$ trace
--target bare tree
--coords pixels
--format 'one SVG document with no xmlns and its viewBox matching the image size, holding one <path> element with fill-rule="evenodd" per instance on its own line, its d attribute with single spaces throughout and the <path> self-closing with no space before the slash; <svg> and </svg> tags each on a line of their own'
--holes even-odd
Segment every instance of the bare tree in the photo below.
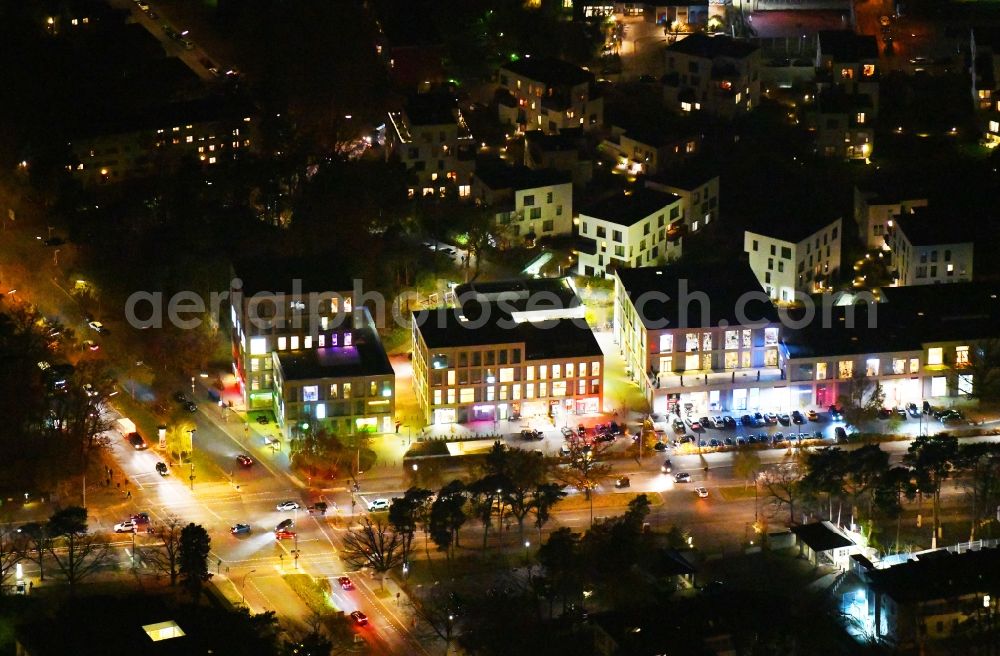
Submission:
<svg viewBox="0 0 1000 656">
<path fill-rule="evenodd" d="M 369 517 L 365 517 L 360 528 L 352 528 L 344 535 L 341 553 L 342 559 L 354 568 L 368 567 L 380 575 L 380 582 L 384 583 L 382 576 L 393 568 L 402 563 L 403 543 L 402 536 L 380 520 L 373 522 Z"/>
<path fill-rule="evenodd" d="M 590 505 L 590 522 L 593 526 L 593 492 L 610 474 L 612 465 L 599 461 L 600 457 L 606 449 L 609 443 L 596 443 L 592 446 L 586 445 L 579 441 L 574 441 L 570 446 L 569 464 L 557 471 L 556 476 L 563 484 L 571 485 L 584 493 Z"/>
<path fill-rule="evenodd" d="M 24 558 L 23 551 L 19 548 L 21 540 L 18 532 L 8 524 L 0 526 L 0 587 L 5 582 L 9 572 Z"/>
<path fill-rule="evenodd" d="M 169 576 L 171 586 L 176 585 L 180 572 L 180 538 L 182 529 L 184 525 L 181 519 L 174 515 L 168 515 L 155 534 L 161 544 L 150 545 L 143 553 L 144 557 L 150 561 L 157 570 Z"/>
<path fill-rule="evenodd" d="M 49 553 L 68 583 L 72 595 L 78 584 L 110 560 L 111 547 L 103 537 L 88 533 L 87 512 L 84 508 L 71 506 L 56 512 L 49 519 L 49 533 L 53 538 L 49 546 Z"/>
<path fill-rule="evenodd" d="M 418 638 L 424 643 L 424 638 L 439 639 L 445 643 L 445 655 L 449 652 L 451 644 L 456 634 L 458 619 L 457 597 L 452 590 L 441 585 L 436 585 L 429 588 L 428 593 L 421 595 L 411 595 L 411 609 L 417 621 L 417 627 Z"/>
<path fill-rule="evenodd" d="M 17 530 L 19 538 L 18 547 L 23 559 L 32 561 L 38 565 L 40 581 L 44 581 L 46 555 L 51 543 L 48 525 L 36 522 L 32 522 L 22 526 Z"/>
<path fill-rule="evenodd" d="M 795 505 L 800 497 L 800 475 L 798 463 L 791 461 L 786 461 L 765 469 L 761 474 L 762 485 L 767 495 L 771 498 L 775 508 L 779 510 L 783 506 L 787 506 L 789 511 L 789 524 L 795 524 Z"/>
</svg>

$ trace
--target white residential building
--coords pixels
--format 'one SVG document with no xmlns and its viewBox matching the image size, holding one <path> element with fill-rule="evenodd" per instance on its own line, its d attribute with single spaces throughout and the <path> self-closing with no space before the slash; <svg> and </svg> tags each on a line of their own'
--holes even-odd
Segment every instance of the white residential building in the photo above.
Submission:
<svg viewBox="0 0 1000 656">
<path fill-rule="evenodd" d="M 788 303 L 794 301 L 796 291 L 810 294 L 829 290 L 832 286 L 831 281 L 841 265 L 842 219 L 838 218 L 829 222 L 772 223 L 768 229 L 746 230 L 743 250 L 748 254 L 750 266 L 764 290 L 773 299 Z"/>
<path fill-rule="evenodd" d="M 693 171 L 689 169 L 680 169 L 646 181 L 646 186 L 651 189 L 677 195 L 682 199 L 681 217 L 688 233 L 697 233 L 719 218 L 719 176 Z"/>
<path fill-rule="evenodd" d="M 885 237 L 885 244 L 892 255 L 892 263 L 897 277 L 896 286 L 967 282 L 973 280 L 973 266 L 974 244 L 969 231 L 963 228 L 962 223 L 951 216 L 924 206 L 896 216 Z"/>
<path fill-rule="evenodd" d="M 682 199 L 676 195 L 644 188 L 640 188 L 629 194 L 617 194 L 592 205 L 579 213 L 580 235 L 592 243 L 592 247 L 579 255 L 579 274 L 591 276 L 608 276 L 617 267 L 636 267 L 659 264 L 679 257 L 684 224 L 682 217 Z"/>
<path fill-rule="evenodd" d="M 496 213 L 497 223 L 504 228 L 501 232 L 502 237 L 514 243 L 523 239 L 532 240 L 541 237 L 573 234 L 573 187 L 570 174 L 553 170 L 533 170 L 523 166 L 510 166 L 498 160 L 488 160 L 479 162 L 473 178 L 472 194 L 476 202 L 494 209 Z"/>
<path fill-rule="evenodd" d="M 686 113 L 702 112 L 724 118 L 730 118 L 750 111 L 760 103 L 760 71 L 762 64 L 760 48 L 746 41 L 738 41 L 725 36 L 710 36 L 696 32 L 666 48 L 667 71 L 663 87 L 665 103 L 670 110 Z"/>
<path fill-rule="evenodd" d="M 885 237 L 892 225 L 895 215 L 909 213 L 914 207 L 927 207 L 928 200 L 913 194 L 905 194 L 871 191 L 854 188 L 854 218 L 858 228 L 858 234 L 867 250 L 882 249 L 885 244 Z"/>
<path fill-rule="evenodd" d="M 527 57 L 501 67 L 499 71 L 499 81 L 501 86 L 509 91 L 515 101 L 513 108 L 500 104 L 501 121 L 515 125 L 520 131 L 541 130 L 546 133 L 554 133 L 563 129 L 581 127 L 588 130 L 603 125 L 604 102 L 594 87 L 594 75 L 585 69 L 558 59 Z"/>
</svg>

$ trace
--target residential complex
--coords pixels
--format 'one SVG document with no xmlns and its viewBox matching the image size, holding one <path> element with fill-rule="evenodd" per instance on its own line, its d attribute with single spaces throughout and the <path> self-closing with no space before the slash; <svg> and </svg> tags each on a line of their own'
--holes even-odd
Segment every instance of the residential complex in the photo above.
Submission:
<svg viewBox="0 0 1000 656">
<path fill-rule="evenodd" d="M 681 196 L 639 187 L 633 193 L 612 195 L 579 211 L 580 236 L 588 243 L 588 248 L 579 253 L 579 274 L 591 276 L 609 276 L 617 267 L 636 267 L 664 262 L 680 255 L 680 239 L 684 233 Z"/>
<path fill-rule="evenodd" d="M 279 423 L 293 431 L 322 426 L 339 432 L 391 431 L 394 408 L 394 375 L 366 308 L 353 308 L 353 281 L 321 267 L 306 267 L 298 262 L 274 260 L 265 268 L 258 263 L 243 262 L 235 266 L 234 279 L 240 282 L 231 289 L 231 306 L 233 367 L 246 408 L 253 410 L 273 410 Z"/>
<path fill-rule="evenodd" d="M 458 297 L 467 301 L 460 307 L 414 313 L 412 333 L 413 385 L 425 423 L 432 425 L 458 422 L 510 420 L 525 417 L 548 417 L 552 422 L 564 425 L 574 417 L 602 412 L 604 354 L 583 318 L 567 318 L 580 312 L 571 299 L 576 296 L 567 280 L 545 281 L 549 299 L 565 300 L 542 308 L 532 308 L 534 295 L 543 290 L 526 281 L 475 292 L 475 288 L 455 290 Z"/>
<path fill-rule="evenodd" d="M 396 157 L 405 166 L 410 176 L 408 196 L 444 196 L 450 189 L 463 198 L 471 193 L 471 175 L 474 168 L 475 146 L 468 128 L 453 96 L 444 91 L 413 95 L 403 110 L 388 114 L 386 157 Z"/>
<path fill-rule="evenodd" d="M 581 127 L 587 130 L 602 126 L 604 119 L 604 100 L 596 90 L 594 75 L 588 71 L 567 62 L 551 58 L 533 58 L 527 57 L 503 66 L 499 70 L 499 85 L 510 94 L 514 101 L 513 106 L 500 105 L 500 122 L 515 126 L 519 131 L 540 130 L 546 133 L 554 133 L 567 128 Z"/>
<path fill-rule="evenodd" d="M 884 248 L 891 254 L 896 285 L 914 285 L 967 282 L 973 279 L 973 266 L 974 244 L 971 232 L 967 227 L 967 221 L 935 206 L 918 206 L 896 216 L 886 232 Z"/>
<path fill-rule="evenodd" d="M 875 37 L 856 34 L 849 30 L 818 31 L 815 63 L 817 90 L 814 101 L 807 114 L 807 124 L 816 137 L 816 151 L 825 156 L 852 159 L 868 159 L 874 150 L 874 121 L 878 113 L 879 97 L 878 50 Z"/>
<path fill-rule="evenodd" d="M 767 227 L 744 231 L 744 251 L 749 258 L 750 266 L 764 290 L 773 299 L 783 302 L 796 301 L 795 292 L 809 294 L 832 290 L 834 282 L 841 266 L 842 236 L 842 219 L 816 218 L 802 216 L 795 222 L 772 221 L 767 223 Z"/>
<path fill-rule="evenodd" d="M 720 181 L 718 176 L 692 167 L 683 167 L 658 175 L 646 178 L 645 184 L 647 188 L 672 194 L 680 197 L 682 203 L 681 218 L 688 233 L 695 234 L 719 219 Z"/>
<path fill-rule="evenodd" d="M 658 124 L 635 127 L 623 127 L 616 124 L 611 127 L 611 135 L 601 145 L 601 149 L 611 153 L 616 160 L 616 166 L 631 175 L 653 175 L 671 166 L 675 166 L 698 154 L 701 149 L 701 134 L 694 126 L 664 121 Z"/>
<path fill-rule="evenodd" d="M 908 213 L 914 208 L 927 206 L 929 200 L 916 194 L 870 189 L 854 188 L 854 218 L 862 244 L 866 250 L 882 250 L 885 246 L 886 240 L 896 215 Z"/>
<path fill-rule="evenodd" d="M 573 186 L 570 174 L 551 169 L 533 170 L 523 166 L 510 166 L 500 160 L 480 160 L 477 164 L 472 184 L 472 198 L 495 213 L 501 239 L 510 245 L 545 237 L 571 234 L 573 229 Z"/>
<path fill-rule="evenodd" d="M 774 305 L 763 295 L 753 272 L 746 264 L 736 263 L 722 271 L 679 265 L 615 270 L 614 334 L 628 374 L 648 400 L 653 413 L 674 413 L 681 416 L 695 416 L 726 409 L 731 412 L 787 407 L 789 402 L 781 346 L 781 328 Z"/>
<path fill-rule="evenodd" d="M 681 39 L 666 49 L 667 72 L 663 83 L 664 101 L 668 109 L 677 112 L 700 112 L 724 118 L 730 118 L 750 111 L 759 104 L 761 53 L 758 47 L 746 41 L 738 41 L 726 36 L 713 36 L 697 33 Z"/>
</svg>

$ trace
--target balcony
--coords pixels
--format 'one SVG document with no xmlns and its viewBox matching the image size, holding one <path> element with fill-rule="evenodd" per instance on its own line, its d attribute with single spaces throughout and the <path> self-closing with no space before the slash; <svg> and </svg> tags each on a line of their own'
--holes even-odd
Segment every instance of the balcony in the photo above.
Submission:
<svg viewBox="0 0 1000 656">
<path fill-rule="evenodd" d="M 667 372 L 656 374 L 651 373 L 647 375 L 649 385 L 654 389 L 667 390 L 674 392 L 702 391 L 717 388 L 730 388 L 738 386 L 751 386 L 759 384 L 767 385 L 785 380 L 782 370 L 777 367 L 764 367 L 759 369 L 741 369 L 718 371 L 695 370 L 683 372 Z"/>
</svg>

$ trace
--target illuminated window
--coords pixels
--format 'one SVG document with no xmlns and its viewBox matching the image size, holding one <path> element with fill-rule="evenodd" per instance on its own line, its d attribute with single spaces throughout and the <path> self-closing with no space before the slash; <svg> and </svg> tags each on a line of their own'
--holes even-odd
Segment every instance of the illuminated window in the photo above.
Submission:
<svg viewBox="0 0 1000 656">
<path fill-rule="evenodd" d="M 943 361 L 943 348 L 938 347 L 928 349 L 927 364 L 931 366 L 937 365 L 941 365 Z"/>
<path fill-rule="evenodd" d="M 739 353 L 735 351 L 725 352 L 725 369 L 734 369 L 738 367 L 739 359 Z"/>
<path fill-rule="evenodd" d="M 306 349 L 312 348 L 312 337 L 308 335 L 303 338 L 303 347 Z"/>
<path fill-rule="evenodd" d="M 849 360 L 843 360 L 838 362 L 838 377 L 842 379 L 851 378 L 853 375 L 853 361 Z"/>
<path fill-rule="evenodd" d="M 875 73 L 875 64 L 864 64 L 862 70 L 863 76 L 868 77 L 872 77 Z"/>
<path fill-rule="evenodd" d="M 297 336 L 292 336 L 290 339 L 290 346 L 292 350 L 297 350 L 299 347 L 299 337 Z"/>
<path fill-rule="evenodd" d="M 286 337 L 281 336 L 283 337 L 278 337 L 277 343 L 278 345 L 278 350 L 285 350 L 287 347 L 287 342 Z"/>
<path fill-rule="evenodd" d="M 906 363 L 905 359 L 897 358 L 893 360 L 893 374 L 899 375 L 905 373 L 905 367 Z"/>
<path fill-rule="evenodd" d="M 442 389 L 435 389 L 433 395 L 433 404 L 438 405 L 442 403 Z"/>
<path fill-rule="evenodd" d="M 215 156 L 213 156 L 208 159 L 208 162 L 211 164 L 217 163 L 215 162 L 217 161 Z"/>
<path fill-rule="evenodd" d="M 317 337 L 317 344 L 319 348 L 321 348 L 325 347 L 325 334 L 319 334 Z"/>
<path fill-rule="evenodd" d="M 692 108 L 690 103 L 686 102 L 681 102 L 681 110 L 685 112 L 690 112 Z"/>
<path fill-rule="evenodd" d="M 526 379 L 529 380 L 534 380 L 535 376 L 535 367 L 533 366 L 528 366 L 527 368 L 526 375 Z"/>
<path fill-rule="evenodd" d="M 964 367 L 969 365 L 969 346 L 957 346 L 955 356 L 955 367 Z"/>
<path fill-rule="evenodd" d="M 858 112 L 856 115 L 856 122 L 859 124 L 864 124 L 865 122 L 865 113 L 863 112 Z"/>
<path fill-rule="evenodd" d="M 539 398 L 543 398 L 547 396 L 548 384 L 544 382 L 540 382 L 538 385 L 538 394 Z"/>
<path fill-rule="evenodd" d="M 947 378 L 943 376 L 938 376 L 936 377 L 932 377 L 931 382 L 931 396 L 947 396 Z"/>
<path fill-rule="evenodd" d="M 525 398 L 530 399 L 535 398 L 535 387 L 534 383 L 527 383 L 525 387 Z"/>
<path fill-rule="evenodd" d="M 685 337 L 686 345 L 686 351 L 690 352 L 694 352 L 698 350 L 699 341 L 697 333 L 687 333 Z"/>
<path fill-rule="evenodd" d="M 825 380 L 828 374 L 827 367 L 827 363 L 823 362 L 819 362 L 816 366 L 816 380 Z"/>
<path fill-rule="evenodd" d="M 727 330 L 725 333 L 725 349 L 737 349 L 739 345 L 739 332 L 735 330 Z"/>
<path fill-rule="evenodd" d="M 878 358 L 872 358 L 866 360 L 866 376 L 878 376 L 880 369 L 880 362 Z"/>
<path fill-rule="evenodd" d="M 600 368 L 601 366 L 599 361 L 594 361 L 591 365 L 591 376 L 600 376 Z"/>
<path fill-rule="evenodd" d="M 993 133 L 1000 133 L 1000 122 L 992 120 L 989 123 L 989 131 Z"/>
<path fill-rule="evenodd" d="M 742 92 L 738 92 L 735 97 L 735 103 L 738 104 L 741 102 L 742 98 Z"/>
<path fill-rule="evenodd" d="M 453 370 L 449 370 L 447 375 L 448 385 L 455 385 L 456 375 L 455 371 Z"/>
<path fill-rule="evenodd" d="M 250 341 L 250 355 L 265 355 L 266 353 L 267 341 L 265 337 L 253 337 Z"/>
<path fill-rule="evenodd" d="M 552 367 L 552 378 L 556 379 L 561 378 L 561 365 L 555 363 Z"/>
<path fill-rule="evenodd" d="M 343 345 L 346 347 L 352 346 L 352 333 L 350 332 L 345 332 L 344 335 Z"/>
<path fill-rule="evenodd" d="M 969 374 L 962 374 L 957 377 L 957 390 L 959 394 L 963 394 L 968 396 L 972 395 L 974 390 L 973 385 L 973 375 Z"/>
<path fill-rule="evenodd" d="M 702 350 L 708 351 L 712 349 L 712 337 L 711 333 L 703 333 L 702 344 Z"/>
<path fill-rule="evenodd" d="M 185 139 L 186 143 L 192 143 L 193 141 L 193 136 L 191 135 L 187 135 Z"/>
<path fill-rule="evenodd" d="M 317 403 L 316 408 L 315 415 L 316 419 L 326 419 L 326 405 L 323 403 Z"/>
<path fill-rule="evenodd" d="M 765 328 L 765 346 L 770 346 L 778 344 L 778 328 L 774 327 Z"/>
<path fill-rule="evenodd" d="M 552 396 L 566 396 L 566 381 L 556 381 L 552 383 Z"/>
<path fill-rule="evenodd" d="M 568 363 L 565 365 L 566 371 L 566 377 L 569 378 L 573 377 L 574 373 L 574 364 L 572 363 Z"/>
<path fill-rule="evenodd" d="M 504 383 L 513 381 L 513 368 L 506 367 L 508 368 L 501 368 L 499 371 L 499 378 L 500 382 Z"/>
<path fill-rule="evenodd" d="M 466 184 L 467 185 L 459 185 L 458 191 L 460 197 L 468 197 L 471 193 L 471 186 Z"/>
<path fill-rule="evenodd" d="M 909 362 L 909 373 L 918 373 L 920 366 L 918 358 L 911 358 Z"/>
<path fill-rule="evenodd" d="M 849 68 L 843 68 L 841 72 L 841 77 L 847 79 L 853 79 L 853 69 Z"/>
<path fill-rule="evenodd" d="M 329 384 L 328 393 L 329 391 L 328 398 L 333 399 L 337 399 L 339 396 L 339 389 L 338 384 Z M 437 390 L 438 392 L 441 390 Z"/>
<path fill-rule="evenodd" d="M 673 348 L 673 334 L 662 334 L 659 338 L 659 352 L 672 352 Z"/>
<path fill-rule="evenodd" d="M 311 386 L 303 386 L 302 390 L 303 394 L 303 402 L 314 402 L 318 400 L 318 386 L 313 385 Z"/>
<path fill-rule="evenodd" d="M 352 390 L 352 383 L 348 382 L 344 382 L 342 386 L 343 398 L 347 399 L 351 398 Z"/>
<path fill-rule="evenodd" d="M 538 376 L 539 380 L 545 380 L 548 375 L 548 369 L 547 365 L 539 365 L 538 370 Z"/>
</svg>

